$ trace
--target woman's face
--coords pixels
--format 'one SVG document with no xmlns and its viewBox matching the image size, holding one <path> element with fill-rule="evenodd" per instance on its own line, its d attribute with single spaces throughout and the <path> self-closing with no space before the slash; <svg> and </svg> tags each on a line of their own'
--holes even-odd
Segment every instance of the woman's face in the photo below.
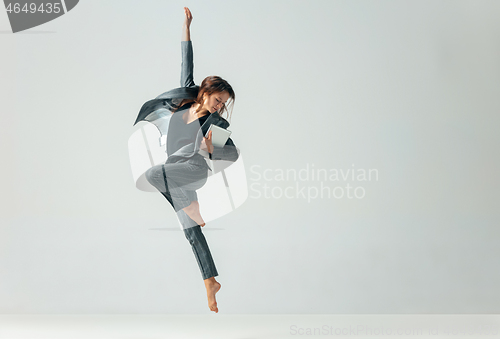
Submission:
<svg viewBox="0 0 500 339">
<path fill-rule="evenodd" d="M 213 93 L 209 96 L 205 95 L 204 98 L 204 109 L 208 110 L 211 113 L 213 113 L 220 110 L 224 105 L 230 97 L 229 93 L 226 91 L 222 92 L 219 92 Z"/>
</svg>

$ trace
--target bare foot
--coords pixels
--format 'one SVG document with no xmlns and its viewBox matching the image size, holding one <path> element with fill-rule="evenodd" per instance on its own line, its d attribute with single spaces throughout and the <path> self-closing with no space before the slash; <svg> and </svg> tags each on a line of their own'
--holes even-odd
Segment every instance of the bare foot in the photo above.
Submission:
<svg viewBox="0 0 500 339">
<path fill-rule="evenodd" d="M 216 301 L 215 294 L 219 291 L 221 287 L 220 283 L 216 281 L 214 277 L 210 277 L 212 278 L 206 279 L 204 280 L 206 289 L 207 291 L 208 305 L 211 311 L 218 313 L 217 303 Z"/>
<path fill-rule="evenodd" d="M 198 201 L 192 201 L 190 205 L 184 208 L 183 209 L 184 212 L 194 221 L 199 225 L 202 227 L 205 226 L 205 223 L 201 216 L 199 208 L 199 204 Z"/>
</svg>

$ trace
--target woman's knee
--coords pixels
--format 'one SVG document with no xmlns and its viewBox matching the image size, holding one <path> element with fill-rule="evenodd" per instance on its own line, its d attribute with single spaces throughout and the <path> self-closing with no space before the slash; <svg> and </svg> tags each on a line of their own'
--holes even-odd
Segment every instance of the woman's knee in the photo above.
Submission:
<svg viewBox="0 0 500 339">
<path fill-rule="evenodd" d="M 156 187 L 159 185 L 159 182 L 164 182 L 162 168 L 161 164 L 148 169 L 145 173 L 146 180 L 152 185 Z M 158 180 L 161 178 L 163 180 Z"/>
<path fill-rule="evenodd" d="M 200 226 L 194 226 L 196 227 L 191 227 L 183 230 L 186 238 L 192 246 L 197 246 L 200 244 L 199 237 L 199 233 L 202 231 L 198 228 L 200 228 Z"/>
</svg>

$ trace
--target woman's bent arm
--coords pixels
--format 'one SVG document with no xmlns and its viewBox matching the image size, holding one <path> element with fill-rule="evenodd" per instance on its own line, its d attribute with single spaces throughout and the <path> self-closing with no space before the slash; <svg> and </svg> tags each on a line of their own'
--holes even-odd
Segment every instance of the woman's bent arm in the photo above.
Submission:
<svg viewBox="0 0 500 339">
<path fill-rule="evenodd" d="M 213 160 L 224 160 L 231 161 L 235 162 L 238 159 L 239 155 L 238 151 L 236 147 L 231 138 L 228 138 L 225 145 L 221 147 L 214 146 L 213 152 L 209 154 L 209 158 Z"/>
</svg>

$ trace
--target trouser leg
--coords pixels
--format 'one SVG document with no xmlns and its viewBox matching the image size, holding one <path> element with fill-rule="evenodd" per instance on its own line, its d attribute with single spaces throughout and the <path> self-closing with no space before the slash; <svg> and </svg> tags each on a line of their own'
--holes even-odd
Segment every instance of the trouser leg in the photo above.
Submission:
<svg viewBox="0 0 500 339">
<path fill-rule="evenodd" d="M 174 164 L 157 165 L 150 169 L 146 173 L 146 177 L 149 182 L 159 190 L 176 211 L 185 235 L 192 247 L 192 249 L 204 280 L 212 277 L 219 276 L 206 240 L 199 225 L 189 218 L 182 208 L 188 206 L 192 201 L 197 200 L 195 189 L 200 188 L 206 181 L 206 168 L 200 168 L 184 163 L 172 163 Z M 187 172 L 191 169 L 191 173 Z"/>
<path fill-rule="evenodd" d="M 196 190 L 202 187 L 205 183 L 207 179 L 207 168 L 203 166 L 193 164 L 186 162 L 168 163 L 161 165 L 157 165 L 149 169 L 146 173 L 146 179 L 155 187 L 159 190 L 174 208 L 175 211 L 177 212 L 190 205 L 192 201 L 197 200 Z"/>
<path fill-rule="evenodd" d="M 195 256 L 199 266 L 203 279 L 204 280 L 212 277 L 219 276 L 216 268 L 207 243 L 200 226 L 196 226 L 184 230 L 184 234 L 190 243 Z"/>
</svg>

